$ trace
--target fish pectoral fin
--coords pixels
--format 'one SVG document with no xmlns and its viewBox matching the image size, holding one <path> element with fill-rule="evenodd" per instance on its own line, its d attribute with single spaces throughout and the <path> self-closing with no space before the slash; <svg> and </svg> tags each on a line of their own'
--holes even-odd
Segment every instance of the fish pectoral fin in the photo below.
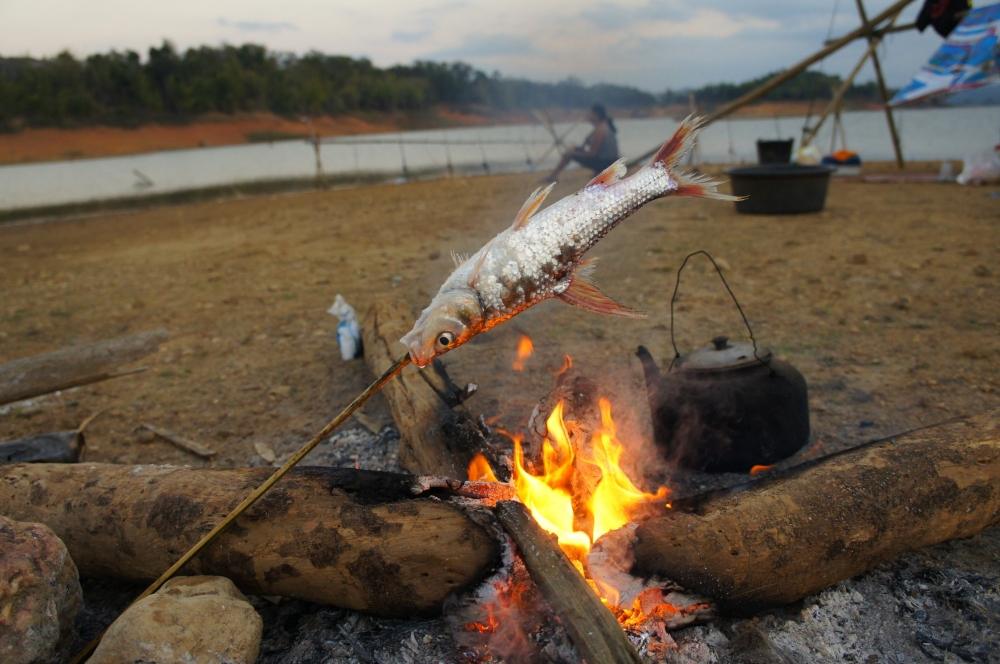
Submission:
<svg viewBox="0 0 1000 664">
<path fill-rule="evenodd" d="M 536 213 L 556 184 L 551 182 L 548 186 L 537 188 L 527 199 L 524 203 L 516 216 L 512 226 L 512 230 L 517 230 L 526 226 L 531 217 Z"/>
<path fill-rule="evenodd" d="M 645 318 L 646 315 L 616 302 L 599 290 L 595 285 L 578 275 L 574 275 L 565 290 L 556 296 L 569 304 L 600 314 L 613 315 L 636 319 Z"/>
<path fill-rule="evenodd" d="M 615 161 L 600 173 L 593 178 L 586 186 L 592 186 L 596 185 L 607 186 L 620 180 L 627 174 L 627 169 L 624 157 Z"/>
</svg>

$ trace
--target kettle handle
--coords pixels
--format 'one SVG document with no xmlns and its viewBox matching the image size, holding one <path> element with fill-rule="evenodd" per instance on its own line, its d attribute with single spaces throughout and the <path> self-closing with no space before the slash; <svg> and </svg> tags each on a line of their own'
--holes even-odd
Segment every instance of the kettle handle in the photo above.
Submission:
<svg viewBox="0 0 1000 664">
<path fill-rule="evenodd" d="M 671 361 L 669 369 L 673 369 L 675 363 L 681 356 L 675 340 L 675 304 L 678 297 L 682 273 L 691 258 L 703 254 L 712 264 L 719 276 L 722 283 L 740 314 L 748 332 L 753 348 L 754 358 L 759 362 L 766 365 L 767 363 L 759 357 L 757 342 L 748 319 L 716 260 L 706 250 L 698 250 L 687 255 L 678 269 L 674 288 L 670 303 L 670 334 L 671 344 L 674 350 L 674 356 Z"/>
</svg>

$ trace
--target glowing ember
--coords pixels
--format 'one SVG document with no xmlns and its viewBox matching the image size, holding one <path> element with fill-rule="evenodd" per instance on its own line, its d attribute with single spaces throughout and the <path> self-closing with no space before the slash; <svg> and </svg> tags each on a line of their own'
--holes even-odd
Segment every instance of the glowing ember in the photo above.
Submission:
<svg viewBox="0 0 1000 664">
<path fill-rule="evenodd" d="M 519 372 L 524 371 L 526 360 L 532 355 L 534 350 L 532 340 L 526 335 L 521 335 L 517 345 L 516 357 L 512 365 L 512 370 Z"/>
<path fill-rule="evenodd" d="M 765 473 L 769 471 L 773 468 L 773 465 L 753 465 L 748 473 L 752 476 L 755 476 L 759 474 Z"/>
<path fill-rule="evenodd" d="M 628 524 L 639 508 L 652 503 L 665 502 L 670 490 L 662 486 L 654 493 L 647 493 L 637 487 L 621 466 L 624 448 L 618 437 L 610 402 L 602 397 L 599 402 L 601 424 L 588 441 L 575 423 L 564 420 L 563 403 L 559 402 L 546 420 L 547 434 L 542 444 L 541 468 L 533 468 L 525 461 L 521 436 L 512 436 L 514 447 L 513 481 L 517 497 L 529 510 L 536 522 L 545 530 L 555 535 L 561 548 L 586 577 L 585 567 L 592 543 L 606 533 Z M 647 612 L 637 605 L 626 609 L 616 607 L 619 597 L 617 589 L 591 581 L 600 596 L 613 608 L 623 624 L 639 623 Z M 486 459 L 478 454 L 469 467 L 469 479 L 492 479 L 493 474 Z"/>
</svg>

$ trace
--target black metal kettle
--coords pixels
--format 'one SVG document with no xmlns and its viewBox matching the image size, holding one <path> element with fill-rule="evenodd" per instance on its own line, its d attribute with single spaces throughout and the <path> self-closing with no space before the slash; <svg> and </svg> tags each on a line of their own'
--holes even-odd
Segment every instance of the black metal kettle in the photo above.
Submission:
<svg viewBox="0 0 1000 664">
<path fill-rule="evenodd" d="M 791 365 L 773 357 L 770 350 L 758 348 L 748 321 L 716 262 L 707 253 L 741 315 L 750 335 L 751 342 L 733 342 L 723 336 L 714 338 L 710 345 L 682 356 L 674 342 L 674 308 L 682 271 L 693 254 L 686 259 L 679 270 L 671 306 L 671 336 L 675 357 L 667 371 L 663 374 L 647 349 L 641 346 L 636 350 L 644 371 L 655 439 L 667 458 L 680 467 L 709 472 L 747 472 L 755 465 L 770 465 L 793 454 L 807 443 L 810 434 L 807 385 L 803 375 Z"/>
<path fill-rule="evenodd" d="M 655 440 L 669 459 L 681 467 L 708 472 L 747 472 L 755 465 L 770 465 L 795 453 L 808 441 L 810 431 L 806 380 L 792 365 L 774 358 L 767 349 L 754 353 L 751 343 L 730 342 L 726 337 L 716 337 L 711 345 L 678 358 L 663 375 L 646 348 L 640 345 L 637 354 L 643 365 Z"/>
</svg>

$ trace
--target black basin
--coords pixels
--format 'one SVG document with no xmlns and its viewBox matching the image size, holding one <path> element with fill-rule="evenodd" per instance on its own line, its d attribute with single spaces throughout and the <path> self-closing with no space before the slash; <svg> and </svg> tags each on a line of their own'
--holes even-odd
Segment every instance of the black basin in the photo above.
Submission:
<svg viewBox="0 0 1000 664">
<path fill-rule="evenodd" d="M 747 199 L 736 203 L 737 212 L 751 214 L 789 214 L 815 212 L 822 210 L 825 204 L 830 175 L 835 170 L 826 166 L 804 166 L 789 164 L 770 164 L 757 166 L 735 168 L 728 171 L 733 193 L 739 196 L 747 196 Z"/>
<path fill-rule="evenodd" d="M 762 164 L 780 163 L 785 164 L 790 163 L 793 144 L 793 139 L 787 139 L 767 140 L 759 139 L 757 143 L 758 162 Z"/>
</svg>

